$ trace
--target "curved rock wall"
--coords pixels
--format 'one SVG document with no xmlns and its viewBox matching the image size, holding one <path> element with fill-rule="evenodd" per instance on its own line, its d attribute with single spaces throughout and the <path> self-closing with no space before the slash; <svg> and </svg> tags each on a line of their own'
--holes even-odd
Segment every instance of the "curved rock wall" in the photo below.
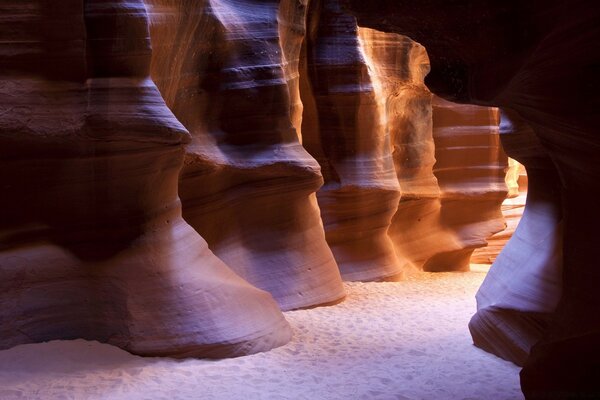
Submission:
<svg viewBox="0 0 600 400">
<path fill-rule="evenodd" d="M 600 346 L 600 315 L 596 312 L 600 304 L 600 270 L 596 266 L 600 212 L 596 204 L 600 192 L 598 155 L 600 151 L 600 140 L 597 131 L 600 86 L 597 79 L 600 62 L 600 9 L 593 0 L 578 0 L 567 3 L 557 0 L 545 1 L 492 2 L 458 1 L 448 8 L 445 1 L 373 1 L 345 0 L 356 13 L 360 24 L 407 35 L 426 46 L 431 59 L 432 72 L 427 79 L 428 86 L 436 93 L 448 99 L 502 108 L 515 113 L 529 125 L 539 141 L 533 145 L 535 152 L 547 154 L 551 164 L 544 168 L 539 178 L 529 175 L 532 195 L 527 201 L 525 215 L 529 209 L 548 226 L 543 236 L 556 243 L 550 246 L 551 254 L 562 254 L 562 294 L 554 312 L 533 346 L 521 374 L 522 387 L 528 399 L 563 398 L 592 398 L 600 395 Z M 536 275 L 535 263 L 523 242 L 535 243 L 540 241 L 539 230 L 523 229 L 517 238 L 509 242 L 503 252 L 513 252 L 513 262 L 531 272 L 518 281 L 511 279 L 510 286 L 536 288 L 544 279 Z M 507 318 L 505 329 L 520 330 L 521 318 Z M 555 296 L 537 298 L 547 310 L 554 307 Z M 491 330 L 485 340 L 505 348 L 504 339 L 496 339 Z M 562 218 L 563 241 L 555 240 L 557 221 Z M 535 179 L 547 182 L 536 187 Z M 502 267 L 494 276 L 500 280 Z M 533 201 L 534 195 L 542 201 Z"/>
<path fill-rule="evenodd" d="M 385 112 L 384 116 L 389 133 L 396 177 L 401 189 L 401 197 L 387 233 L 394 244 L 397 257 L 408 267 L 421 267 L 422 252 L 435 251 L 436 246 L 434 237 L 436 233 L 435 217 L 439 212 L 440 190 L 433 172 L 435 161 L 435 152 L 432 131 L 432 96 L 422 81 L 429 70 L 429 62 L 425 49 L 417 43 L 403 36 L 381 32 L 361 27 L 359 31 L 362 44 L 362 48 L 368 62 L 378 95 Z M 435 216 L 431 220 L 428 215 Z"/>
<path fill-rule="evenodd" d="M 487 245 L 486 239 L 505 228 L 505 224 L 500 207 L 507 194 L 505 176 L 508 160 L 501 147 L 498 131 L 499 117 L 497 109 L 493 108 L 452 103 L 435 96 L 433 103 L 433 135 L 435 146 L 436 163 L 434 170 L 440 189 L 440 214 L 438 222 L 438 229 L 446 234 L 438 243 L 431 243 L 429 247 L 436 252 L 424 262 L 423 269 L 430 271 L 457 270 L 468 270 L 472 253 L 476 249 Z"/>
<path fill-rule="evenodd" d="M 0 306 L 0 348 L 29 342 L 80 337 L 113 343 L 137 354 L 216 357 L 246 354 L 284 344 L 292 334 L 270 293 L 283 310 L 332 303 L 345 297 L 337 262 L 346 279 L 368 280 L 397 278 L 408 264 L 429 270 L 464 270 L 468 254 L 499 226 L 497 207 L 503 165 L 494 130 L 494 111 L 434 101 L 422 82 L 429 68 L 424 48 L 406 37 L 358 28 L 354 18 L 341 9 L 338 1 L 280 0 L 113 0 L 68 0 L 59 4 L 45 0 L 0 3 L 5 23 L 1 26 L 0 181 L 10 195 L 0 197 Z"/>
<path fill-rule="evenodd" d="M 531 347 L 540 340 L 560 298 L 562 281 L 562 217 L 559 180 L 556 169 L 530 126 L 514 112 L 504 111 L 502 115 L 501 136 L 505 150 L 527 166 L 528 172 L 528 183 L 527 204 L 520 223 L 503 251 L 499 254 L 476 296 L 478 312 L 472 319 L 469 326 L 476 345 L 521 365 L 525 363 Z"/>
<path fill-rule="evenodd" d="M 321 165 L 326 183 L 318 195 L 327 238 L 345 279 L 356 280 L 395 279 L 408 265 L 431 271 L 468 270 L 471 253 L 476 248 L 486 245 L 486 238 L 505 227 L 499 207 L 506 194 L 504 171 L 507 161 L 499 145 L 497 110 L 482 107 L 454 105 L 438 99 L 432 106 L 432 97 L 422 81 L 429 70 L 429 62 L 424 48 L 406 37 L 358 27 L 354 17 L 344 12 L 335 1 L 311 3 L 309 31 L 305 47 L 306 59 L 302 96 L 305 106 L 302 130 L 303 144 Z"/>
<path fill-rule="evenodd" d="M 0 199 L 0 348 L 55 339 L 83 338 L 111 343 L 137 354 L 178 356 L 232 356 L 267 350 L 288 341 L 291 332 L 272 298 L 243 281 L 210 252 L 205 241 L 182 219 L 177 190 L 178 175 L 183 161 L 183 146 L 191 137 L 169 110 L 148 75 L 151 55 L 146 12 L 142 1 L 73 1 L 35 1 L 2 3 L 2 45 L 0 97 L 0 180 L 7 191 Z"/>
<path fill-rule="evenodd" d="M 471 258 L 471 263 L 478 264 L 492 264 L 505 246 L 508 241 L 513 236 L 524 211 L 527 195 L 527 184 L 528 180 L 526 171 L 523 165 L 514 159 L 508 158 L 508 169 L 505 180 L 509 191 L 507 198 L 502 202 L 501 210 L 506 224 L 506 228 L 487 239 L 487 246 L 476 249 Z"/>
<path fill-rule="evenodd" d="M 425 179 L 405 182 L 399 174 L 403 194 L 390 231 L 398 253 L 410 260 L 414 266 L 427 271 L 468 271 L 472 252 L 487 245 L 486 239 L 506 227 L 499 207 L 506 195 L 504 172 L 507 162 L 499 143 L 497 110 L 492 108 L 460 105 L 446 101 L 434 96 L 430 108 L 432 122 L 428 127 L 418 123 L 426 119 L 412 117 L 410 129 L 399 129 L 400 136 L 411 153 L 399 152 L 395 154 L 397 171 L 409 170 L 417 159 Z M 420 97 L 410 96 L 411 103 Z M 422 102 L 420 110 L 426 109 L 426 104 Z"/>
<path fill-rule="evenodd" d="M 373 280 L 394 278 L 402 272 L 402 265 L 395 255 L 394 248 L 387 231 L 397 207 L 400 191 L 394 168 L 384 110 L 376 92 L 360 45 L 355 18 L 340 11 L 336 1 L 317 1 L 312 3 L 305 47 L 306 66 L 302 97 L 306 105 L 302 129 L 303 144 L 322 166 L 325 184 L 317 193 L 328 242 L 335 256 L 344 280 Z"/>
<path fill-rule="evenodd" d="M 215 0 L 185 3 L 165 0 L 151 0 L 151 32 L 155 51 L 152 74 L 169 107 L 191 134 L 193 139 L 187 146 L 180 184 L 184 218 L 206 239 L 211 249 L 235 271 L 252 284 L 271 293 L 283 309 L 306 307 L 338 301 L 345 295 L 337 265 L 326 242 L 315 194 L 323 181 L 318 163 L 307 153 L 299 142 L 297 130 L 301 113 L 298 89 L 298 61 L 307 7 L 296 1 L 248 1 Z"/>
</svg>

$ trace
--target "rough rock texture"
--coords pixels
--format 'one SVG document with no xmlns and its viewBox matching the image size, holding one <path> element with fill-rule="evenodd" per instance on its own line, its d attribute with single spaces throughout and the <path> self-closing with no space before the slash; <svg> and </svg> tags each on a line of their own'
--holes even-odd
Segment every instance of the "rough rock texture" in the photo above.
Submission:
<svg viewBox="0 0 600 400">
<path fill-rule="evenodd" d="M 533 146 L 537 152 L 546 152 L 551 163 L 538 178 L 530 172 L 527 160 L 523 161 L 529 172 L 530 195 L 525 213 L 531 211 L 546 223 L 545 233 L 555 231 L 557 221 L 562 215 L 564 236 L 562 250 L 559 242 L 551 247 L 553 253 L 562 254 L 562 293 L 555 312 L 551 313 L 547 328 L 542 328 L 541 338 L 532 348 L 521 374 L 523 391 L 529 399 L 556 398 L 591 398 L 600 397 L 600 302 L 600 271 L 597 267 L 600 215 L 597 200 L 600 195 L 600 165 L 597 160 L 600 152 L 600 138 L 597 133 L 600 104 L 599 66 L 600 62 L 600 7 L 592 0 L 561 1 L 555 0 L 540 2 L 532 0 L 499 2 L 459 0 L 449 5 L 443 0 L 374 1 L 346 0 L 359 17 L 358 23 L 407 35 L 427 47 L 433 69 L 427 80 L 430 90 L 451 100 L 500 107 L 515 113 L 530 126 L 540 143 Z M 523 229 L 521 240 L 511 240 L 504 250 L 512 253 L 514 262 L 530 273 L 509 285 L 535 289 L 541 280 L 529 264 L 537 261 L 531 259 L 530 246 L 519 247 L 523 241 L 534 243 L 539 241 L 538 230 Z M 555 297 L 545 293 L 543 297 L 534 296 L 544 309 L 552 308 Z M 519 330 L 520 318 L 507 318 L 506 328 Z M 489 334 L 487 340 L 500 345 L 503 341 Z M 536 195 L 541 201 L 531 202 Z"/>
<path fill-rule="evenodd" d="M 393 244 L 387 232 L 400 197 L 400 189 L 394 168 L 384 107 L 374 87 L 361 47 L 355 18 L 340 11 L 336 0 L 311 2 L 305 50 L 306 58 L 303 73 L 302 97 L 305 107 L 302 128 L 303 144 L 322 166 L 325 184 L 317 193 L 328 242 L 334 254 L 343 277 L 348 280 L 372 280 L 396 278 L 402 271 L 403 266 L 395 255 Z"/>
<path fill-rule="evenodd" d="M 183 161 L 183 143 L 189 141 L 189 134 L 166 107 L 155 85 L 148 77 L 151 53 L 146 12 L 142 1 L 4 1 L 0 3 L 0 39 L 0 181 L 3 189 L 0 205 L 0 348 L 55 339 L 85 338 L 110 343 L 140 355 L 230 357 L 269 349 L 288 341 L 292 333 L 270 295 L 249 285 L 210 252 L 205 241 L 182 219 L 177 190 L 178 175 Z"/>
<path fill-rule="evenodd" d="M 292 1 L 219 0 L 184 2 L 169 0 L 148 0 L 154 53 L 151 73 L 171 110 L 192 135 L 192 141 L 187 146 L 180 184 L 184 218 L 206 239 L 211 249 L 233 269 L 252 284 L 271 293 L 283 309 L 306 307 L 340 300 L 345 295 L 337 265 L 326 242 L 315 194 L 323 181 L 318 163 L 304 150 L 298 138 L 301 110 L 299 99 L 297 69 L 306 9 L 302 2 Z"/>
</svg>

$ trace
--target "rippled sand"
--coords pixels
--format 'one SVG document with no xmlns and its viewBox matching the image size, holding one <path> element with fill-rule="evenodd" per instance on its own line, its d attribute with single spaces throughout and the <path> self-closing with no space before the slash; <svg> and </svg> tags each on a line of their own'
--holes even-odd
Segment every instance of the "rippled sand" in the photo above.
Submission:
<svg viewBox="0 0 600 400">
<path fill-rule="evenodd" d="M 20 346 L 0 352 L 0 399 L 109 399 L 113 400 L 154 399 L 307 399 L 314 400 L 337 399 L 424 399 L 428 400 L 523 399 L 519 387 L 519 368 L 473 347 L 466 325 L 475 308 L 474 294 L 484 278 L 484 268 L 467 273 L 416 274 L 399 283 L 347 283 L 347 301 L 335 306 L 284 313 L 295 331 L 294 339 L 287 345 L 266 353 L 222 361 L 188 360 L 180 361 L 163 358 L 141 358 L 111 346 L 82 340 L 53 342 Z"/>
</svg>

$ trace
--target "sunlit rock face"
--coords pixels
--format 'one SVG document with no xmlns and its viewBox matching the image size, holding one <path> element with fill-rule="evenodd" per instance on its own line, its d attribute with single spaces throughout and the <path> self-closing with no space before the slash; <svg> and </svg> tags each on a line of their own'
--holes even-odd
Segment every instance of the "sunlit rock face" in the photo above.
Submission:
<svg viewBox="0 0 600 400">
<path fill-rule="evenodd" d="M 345 280 L 396 279 L 408 265 L 432 271 L 468 270 L 471 251 L 486 244 L 485 239 L 504 227 L 499 205 L 505 196 L 504 173 L 506 158 L 499 147 L 497 110 L 484 107 L 455 105 L 438 99 L 432 106 L 432 96 L 422 81 L 429 70 L 429 61 L 424 47 L 404 36 L 357 27 L 356 19 L 343 11 L 335 1 L 311 3 L 303 66 L 301 70 L 303 110 L 302 143 L 321 165 L 326 183 L 317 194 L 327 237 Z"/>
<path fill-rule="evenodd" d="M 600 210 L 596 205 L 600 192 L 600 165 L 597 161 L 600 150 L 600 140 L 597 134 L 600 86 L 597 79 L 600 62 L 600 9 L 593 0 L 581 0 L 567 3 L 557 0 L 542 2 L 529 1 L 481 2 L 462 0 L 449 5 L 443 1 L 372 1 L 346 0 L 357 15 L 360 24 L 407 35 L 427 47 L 433 69 L 426 81 L 433 92 L 449 99 L 511 110 L 530 126 L 539 142 L 533 145 L 536 153 L 545 152 L 552 163 L 537 178 L 529 174 L 530 191 L 542 201 L 536 202 L 528 199 L 525 214 L 541 214 L 530 220 L 543 220 L 545 240 L 556 240 L 558 219 L 562 218 L 563 241 L 562 250 L 559 242 L 550 246 L 562 261 L 562 294 L 556 308 L 532 349 L 521 375 L 523 391 L 529 399 L 595 397 L 600 393 L 600 315 L 597 311 L 600 306 L 600 270 L 596 266 Z M 539 243 L 541 229 L 524 229 L 504 249 L 514 258 L 510 263 L 496 262 L 500 267 L 489 279 L 497 280 L 511 273 L 506 265 L 513 264 L 530 272 L 518 282 L 510 279 L 510 286 L 535 288 L 546 278 L 536 277 L 535 261 L 523 242 Z M 522 312 L 517 317 L 504 319 L 507 329 L 520 330 Z M 539 300 L 545 310 L 552 309 L 556 298 L 545 293 Z M 488 341 L 502 348 L 505 338 L 494 338 L 493 331 L 485 335 Z M 528 160 L 523 160 L 529 173 Z M 535 184 L 538 179 L 547 183 Z"/>
<path fill-rule="evenodd" d="M 431 241 L 430 248 L 436 252 L 425 261 L 423 268 L 429 271 L 460 270 L 468 270 L 471 256 L 474 250 L 487 245 L 486 239 L 505 228 L 505 224 L 500 207 L 507 194 L 505 176 L 508 160 L 501 148 L 498 130 L 499 119 L 498 110 L 493 108 L 452 103 L 435 96 L 433 103 L 433 135 L 435 146 L 436 163 L 434 169 L 440 189 L 440 203 L 439 230 L 447 235 L 437 243 Z"/>
<path fill-rule="evenodd" d="M 171 110 L 192 135 L 192 141 L 187 146 L 180 184 L 184 218 L 206 239 L 211 249 L 235 271 L 254 285 L 271 293 L 283 309 L 300 308 L 338 301 L 345 295 L 336 263 L 326 241 L 315 193 L 323 182 L 319 165 L 300 144 L 298 132 L 302 109 L 299 99 L 298 59 L 305 28 L 306 5 L 297 1 L 241 1 L 219 0 L 191 2 L 148 0 L 153 48 L 152 75 Z"/>
<path fill-rule="evenodd" d="M 390 139 L 391 154 L 394 164 L 396 178 L 401 188 L 401 197 L 397 202 L 397 207 L 387 233 L 393 243 L 398 260 L 404 265 L 421 267 L 425 258 L 423 251 L 434 252 L 438 245 L 433 238 L 436 231 L 435 221 L 440 211 L 440 190 L 433 172 L 435 161 L 435 147 L 432 134 L 432 95 L 422 82 L 429 69 L 429 62 L 425 49 L 417 43 L 406 37 L 361 27 L 359 31 L 363 51 L 368 62 L 380 103 L 384 113 L 383 116 Z M 432 209 L 434 217 L 430 219 L 426 218 Z"/>
<path fill-rule="evenodd" d="M 142 1 L 5 1 L 0 5 L 2 48 L 0 52 L 0 181 L 4 190 L 0 202 L 0 348 L 55 339 L 82 338 L 110 343 L 140 355 L 221 357 L 247 354 L 285 344 L 292 333 L 270 295 L 253 287 L 236 275 L 208 249 L 206 242 L 181 218 L 181 208 L 177 194 L 178 176 L 183 160 L 183 144 L 189 141 L 189 134 L 171 113 L 148 75 L 151 54 L 146 12 Z"/>
<path fill-rule="evenodd" d="M 405 130 L 404 137 L 408 137 L 408 147 L 413 150 L 412 155 L 400 152 L 395 156 L 399 171 L 410 167 L 412 160 L 430 160 L 429 173 L 432 179 L 405 184 L 399 175 L 403 190 L 401 202 L 390 231 L 398 252 L 410 260 L 414 266 L 427 271 L 464 271 L 469 269 L 471 255 L 475 249 L 488 245 L 485 239 L 506 227 L 499 207 L 506 195 L 504 177 L 507 160 L 499 145 L 498 124 L 498 111 L 492 108 L 454 104 L 434 96 L 431 107 L 432 124 L 429 128 L 430 133 L 415 134 L 414 128 Z M 418 122 L 409 126 L 419 127 Z"/>
<path fill-rule="evenodd" d="M 373 280 L 398 278 L 403 266 L 396 257 L 391 239 L 387 233 L 400 197 L 400 189 L 393 162 L 388 129 L 386 123 L 384 98 L 376 90 L 362 50 L 355 18 L 341 12 L 336 1 L 316 1 L 311 3 L 302 74 L 303 80 L 302 100 L 305 105 L 302 132 L 303 144 L 322 166 L 325 184 L 317 193 L 328 242 L 334 254 L 343 277 L 348 280 Z"/>
<path fill-rule="evenodd" d="M 141 355 L 218 357 L 240 355 L 268 349 L 287 342 L 291 333 L 271 295 L 284 310 L 339 301 L 345 295 L 334 255 L 347 279 L 373 280 L 397 278 L 408 263 L 421 266 L 428 260 L 411 254 L 413 222 L 429 210 L 412 206 L 421 200 L 435 204 L 433 223 L 421 225 L 421 232 L 434 231 L 455 239 L 469 230 L 458 224 L 441 229 L 444 195 L 434 175 L 435 157 L 431 97 L 422 81 L 429 68 L 424 48 L 406 37 L 358 28 L 355 19 L 341 10 L 335 1 L 321 2 L 277 1 L 68 1 L 57 4 L 43 1 L 1 4 L 7 22 L 0 28 L 3 42 L 0 127 L 0 179 L 9 194 L 1 198 L 0 240 L 1 313 L 0 347 L 46 340 L 82 337 L 112 343 Z M 445 250 L 448 240 L 431 243 L 433 255 Z M 322 170 L 326 183 L 319 193 L 325 231 L 315 193 L 323 183 Z M 178 193 L 183 201 L 183 221 Z"/>
<path fill-rule="evenodd" d="M 508 168 L 505 179 L 509 193 L 507 197 L 502 203 L 501 210 L 507 227 L 502 231 L 495 234 L 487 239 L 487 246 L 476 249 L 471 258 L 471 263 L 478 264 L 492 264 L 506 244 L 508 240 L 512 237 L 523 214 L 527 195 L 527 176 L 526 171 L 523 165 L 514 159 L 508 158 Z"/>
</svg>

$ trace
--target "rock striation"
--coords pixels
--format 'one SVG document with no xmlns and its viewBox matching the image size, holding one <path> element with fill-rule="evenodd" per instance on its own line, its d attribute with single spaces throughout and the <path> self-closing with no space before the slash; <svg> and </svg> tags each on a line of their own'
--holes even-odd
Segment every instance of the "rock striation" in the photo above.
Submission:
<svg viewBox="0 0 600 400">
<path fill-rule="evenodd" d="M 508 168 L 505 179 L 509 191 L 507 198 L 502 202 L 501 210 L 507 227 L 502 231 L 493 235 L 487 239 L 488 245 L 475 250 L 471 258 L 471 263 L 478 264 L 492 264 L 495 260 L 508 241 L 512 237 L 523 214 L 527 195 L 527 175 L 524 166 L 514 159 L 508 158 Z"/>
<path fill-rule="evenodd" d="M 500 204 L 507 194 L 503 179 L 507 161 L 499 144 L 497 110 L 492 108 L 454 104 L 434 96 L 431 102 L 431 126 L 422 128 L 424 132 L 418 136 L 408 129 L 409 146 L 414 150 L 410 158 L 398 153 L 397 171 L 401 171 L 413 159 L 431 160 L 426 170 L 432 178 L 407 184 L 401 180 L 403 195 L 390 232 L 399 254 L 403 254 L 415 266 L 426 271 L 465 271 L 469 269 L 471 255 L 475 249 L 487 245 L 487 238 L 505 227 L 500 210 Z M 422 151 L 423 146 L 431 150 Z M 420 126 L 415 122 L 410 126 Z M 404 187 L 410 188 L 406 193 Z"/>
<path fill-rule="evenodd" d="M 179 172 L 183 161 L 183 146 L 191 136 L 168 109 L 149 75 L 151 50 L 146 10 L 142 1 L 31 1 L 3 1 L 0 7 L 3 22 L 0 28 L 0 180 L 3 188 L 0 209 L 0 349 L 24 343 L 61 339 L 83 338 L 113 344 L 139 355 L 183 357 L 194 356 L 213 357 L 234 356 L 267 350 L 287 342 L 292 334 L 271 295 L 250 285 L 232 271 L 208 249 L 206 242 L 181 218 L 181 206 L 177 193 Z"/>
<path fill-rule="evenodd" d="M 408 266 L 432 271 L 467 270 L 473 249 L 486 245 L 485 239 L 504 227 L 499 207 L 507 192 L 503 182 L 506 158 L 499 147 L 497 110 L 484 107 L 454 105 L 439 99 L 432 104 L 432 96 L 422 81 L 429 70 L 429 61 L 424 47 L 404 36 L 357 27 L 356 19 L 341 9 L 336 1 L 310 3 L 308 33 L 305 45 L 306 60 L 301 71 L 304 110 L 302 128 L 302 143 L 321 165 L 326 184 L 317 193 L 327 238 L 345 280 L 397 279 Z"/>
<path fill-rule="evenodd" d="M 514 112 L 506 111 L 502 113 L 501 136 L 506 151 L 528 167 L 528 182 L 527 204 L 520 223 L 503 251 L 499 254 L 476 296 L 478 312 L 472 319 L 469 325 L 475 344 L 519 365 L 523 365 L 526 361 L 532 346 L 542 338 L 561 295 L 562 277 L 562 215 L 560 193 L 560 181 L 554 165 L 530 126 Z"/>
<path fill-rule="evenodd" d="M 430 247 L 435 253 L 426 260 L 422 268 L 428 271 L 468 270 L 473 250 L 487 245 L 488 238 L 506 227 L 500 206 L 507 194 L 505 175 L 508 162 L 500 144 L 498 110 L 494 108 L 452 103 L 434 95 L 433 106 L 433 133 L 436 161 L 434 170 L 440 189 L 440 201 L 439 230 L 445 233 L 446 238 L 440 238 L 438 243 L 431 242 Z"/>
<path fill-rule="evenodd" d="M 271 293 L 283 310 L 312 306 L 339 301 L 345 294 L 337 265 L 326 241 L 315 194 L 323 182 L 319 165 L 300 144 L 299 133 L 302 106 L 299 100 L 299 55 L 305 28 L 306 5 L 296 1 L 215 0 L 194 2 L 163 0 L 149 0 L 152 42 L 154 50 L 151 73 L 168 106 L 192 135 L 191 142 L 186 145 L 184 166 L 179 180 L 184 219 L 205 238 L 211 249 L 236 272 L 252 284 Z"/>
<path fill-rule="evenodd" d="M 67 0 L 58 4 L 45 0 L 1 2 L 0 59 L 0 181 L 6 193 L 0 200 L 0 347 L 52 339 L 85 338 L 114 344 L 139 355 L 218 357 L 242 355 L 273 348 L 289 340 L 291 332 L 280 311 L 339 302 L 346 295 L 341 280 L 396 280 L 409 265 L 430 271 L 466 270 L 471 252 L 504 225 L 498 208 L 506 190 L 502 179 L 506 160 L 498 145 L 496 109 L 455 104 L 433 97 L 423 83 L 430 64 L 423 46 L 399 34 L 358 27 L 356 18 L 341 7 L 343 0 L 184 0 Z M 494 285 L 516 274 L 509 259 L 480 291 L 481 315 L 509 295 Z M 539 309 L 511 298 L 500 309 L 551 314 L 551 308 Z M 505 128 L 507 138 L 534 137 L 522 129 Z M 559 287 L 558 280 L 541 280 L 535 285 Z M 534 190 L 544 204 L 546 185 Z M 511 114 L 505 126 L 521 126 Z M 556 174 L 547 180 L 559 183 Z"/>
<path fill-rule="evenodd" d="M 523 218 L 524 227 L 507 245 L 503 253 L 511 254 L 512 260 L 501 261 L 500 255 L 479 297 L 484 310 L 499 300 L 489 301 L 500 293 L 491 289 L 493 281 L 510 286 L 509 301 L 500 306 L 511 309 L 523 307 L 516 317 L 503 319 L 505 326 L 480 333 L 492 345 L 489 349 L 505 356 L 506 352 L 498 349 L 513 346 L 503 333 L 509 330 L 520 331 L 526 299 L 516 300 L 514 295 L 524 289 L 544 312 L 551 310 L 548 322 L 528 344 L 534 344 L 525 358 L 520 380 L 527 399 L 564 398 L 592 398 L 600 396 L 600 346 L 600 315 L 596 312 L 600 304 L 600 271 L 596 266 L 600 212 L 596 204 L 600 191 L 600 167 L 597 161 L 600 145 L 597 127 L 600 86 L 597 79 L 600 62 L 600 8 L 592 0 L 578 0 L 567 3 L 559 1 L 479 2 L 464 0 L 447 7 L 444 1 L 369 1 L 347 0 L 346 4 L 358 15 L 359 24 L 407 35 L 426 46 L 431 60 L 432 70 L 426 81 L 432 91 L 450 100 L 503 108 L 512 124 L 526 122 L 537 139 L 527 150 L 530 155 L 541 154 L 549 160 L 536 177 L 529 160 L 522 159 L 529 175 L 530 191 Z M 560 297 L 556 305 L 556 291 L 535 293 L 540 286 L 555 286 L 553 277 L 537 276 L 546 269 L 535 268 L 539 262 L 551 261 L 555 254 L 562 264 Z M 538 242 L 543 260 L 532 259 L 529 244 Z M 510 279 L 510 265 L 519 265 L 527 274 Z M 522 363 L 521 355 L 510 359 Z M 509 148 L 508 155 L 520 160 Z M 526 221 L 530 221 L 535 229 L 530 229 Z M 476 319 L 487 314 L 478 312 Z M 557 237 L 562 228 L 562 240 Z M 545 229 L 535 224 L 538 220 Z"/>
<path fill-rule="evenodd" d="M 432 95 L 422 82 L 429 69 L 429 61 L 425 49 L 417 43 L 403 36 L 361 27 L 359 30 L 362 48 L 370 68 L 378 95 L 384 111 L 384 118 L 391 142 L 390 146 L 396 177 L 401 189 L 401 196 L 397 202 L 397 207 L 387 233 L 393 243 L 396 254 L 406 268 L 421 267 L 419 250 L 415 244 L 423 242 L 436 228 L 431 221 L 420 223 L 427 213 L 428 206 L 434 203 L 435 213 L 439 212 L 439 204 L 440 190 L 433 172 L 435 161 L 435 152 L 432 131 Z"/>
<path fill-rule="evenodd" d="M 355 18 L 341 11 L 336 0 L 311 2 L 307 36 L 304 47 L 305 57 L 302 73 L 302 100 L 305 105 L 302 127 L 303 146 L 316 158 L 322 168 L 325 184 L 317 193 L 328 244 L 334 253 L 344 280 L 369 280 L 396 279 L 402 272 L 403 264 L 396 257 L 392 241 L 387 232 L 400 197 L 400 187 L 396 177 L 385 116 L 385 103 L 376 90 L 362 48 Z"/>
</svg>

